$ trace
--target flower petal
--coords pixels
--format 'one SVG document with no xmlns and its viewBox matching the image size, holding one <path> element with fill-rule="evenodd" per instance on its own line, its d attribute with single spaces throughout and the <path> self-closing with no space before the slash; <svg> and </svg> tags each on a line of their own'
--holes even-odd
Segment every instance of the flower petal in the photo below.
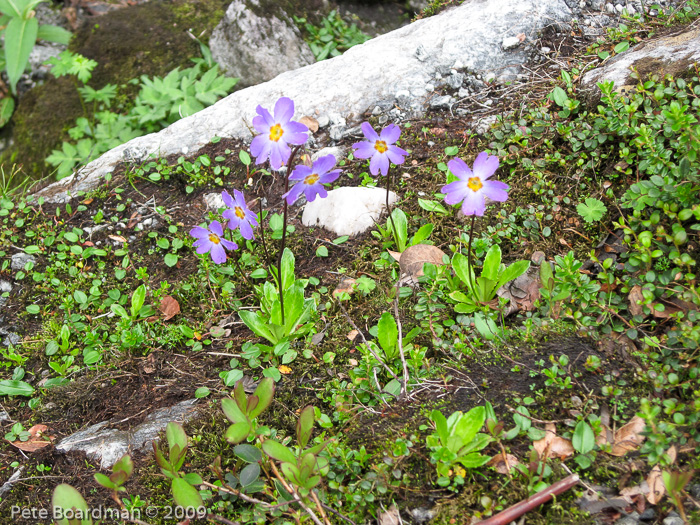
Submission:
<svg viewBox="0 0 700 525">
<path fill-rule="evenodd" d="M 393 164 L 398 165 L 403 164 L 405 160 L 404 156 L 408 154 L 405 150 L 396 146 L 391 145 L 386 152 L 386 154 L 389 159 Z"/>
<path fill-rule="evenodd" d="M 460 180 L 448 184 L 442 187 L 441 192 L 445 194 L 444 200 L 448 205 L 453 205 L 463 201 L 467 196 L 467 192 L 472 192 L 464 181 Z"/>
<path fill-rule="evenodd" d="M 336 158 L 331 154 L 318 158 L 313 164 L 313 169 L 316 174 L 320 175 L 324 174 L 333 168 L 336 162 Z"/>
<path fill-rule="evenodd" d="M 392 144 L 396 142 L 399 138 L 401 134 L 401 130 L 400 127 L 392 123 L 387 126 L 382 130 L 380 135 L 380 139 L 384 141 L 388 144 Z"/>
<path fill-rule="evenodd" d="M 334 182 L 340 175 L 342 171 L 343 170 L 337 169 L 339 170 L 334 170 L 324 174 L 319 177 L 319 182 L 326 184 Z"/>
<path fill-rule="evenodd" d="M 235 205 L 234 200 L 228 192 L 227 190 L 223 190 L 221 195 L 225 206 L 229 208 L 233 208 Z M 237 190 L 234 190 L 234 195 L 236 191 Z"/>
<path fill-rule="evenodd" d="M 254 235 L 252 227 L 250 223 L 246 221 L 241 221 L 240 226 L 240 232 L 243 237 L 248 240 L 252 240 L 254 237 Z"/>
<path fill-rule="evenodd" d="M 372 143 L 376 142 L 379 138 L 379 136 L 369 123 L 370 122 L 364 122 L 361 124 L 361 128 L 366 138 Z"/>
<path fill-rule="evenodd" d="M 226 252 L 224 248 L 221 244 L 213 244 L 211 250 L 211 255 L 212 259 L 215 264 L 221 264 L 225 262 L 227 257 L 226 256 Z"/>
<path fill-rule="evenodd" d="M 362 159 L 366 159 L 372 157 L 376 151 L 374 147 L 374 143 L 372 143 L 365 141 L 364 141 L 353 144 L 354 153 L 353 153 L 356 158 Z"/>
<path fill-rule="evenodd" d="M 210 224 L 209 228 L 213 233 L 219 236 L 223 236 L 223 228 L 220 222 L 216 220 L 215 220 Z"/>
<path fill-rule="evenodd" d="M 294 102 L 290 98 L 286 97 L 282 97 L 276 101 L 274 112 L 274 118 L 275 122 L 280 123 L 288 123 L 292 118 L 294 114 Z"/>
<path fill-rule="evenodd" d="M 259 133 L 269 133 L 269 129 L 276 123 L 272 116 L 267 109 L 263 108 L 262 106 L 258 105 L 256 109 L 258 116 L 253 118 L 253 125 Z"/>
<path fill-rule="evenodd" d="M 447 163 L 450 172 L 459 178 L 465 180 L 468 178 L 473 176 L 473 172 L 469 167 L 462 159 L 458 158 L 454 158 Z"/>
<path fill-rule="evenodd" d="M 499 160 L 497 156 L 490 156 L 485 152 L 481 152 L 474 161 L 473 168 L 474 173 L 484 181 L 494 174 L 499 166 Z"/>
<path fill-rule="evenodd" d="M 382 175 L 386 175 L 388 171 L 389 167 L 389 163 L 388 159 L 386 155 L 375 152 L 370 161 L 370 172 L 372 175 L 376 175 L 381 172 Z"/>
<path fill-rule="evenodd" d="M 302 181 L 313 172 L 312 168 L 305 165 L 297 165 L 292 172 L 288 180 Z"/>
<path fill-rule="evenodd" d="M 508 199 L 508 195 L 507 191 L 510 187 L 508 185 L 499 181 L 484 180 L 482 190 L 485 196 L 492 200 L 500 202 L 504 202 Z"/>
<path fill-rule="evenodd" d="M 189 234 L 197 239 L 204 239 L 208 238 L 209 234 L 209 230 L 200 226 L 197 226 L 190 230 Z"/>
<path fill-rule="evenodd" d="M 483 216 L 485 208 L 485 204 L 484 197 L 481 191 L 474 192 L 469 190 L 463 202 L 462 207 L 462 213 L 466 215 L 472 215 Z"/>
<path fill-rule="evenodd" d="M 292 187 L 290 191 L 283 195 L 283 198 L 286 198 L 287 202 L 289 205 L 293 204 L 297 201 L 303 190 L 305 186 L 303 183 L 297 183 Z"/>
<path fill-rule="evenodd" d="M 289 158 L 291 154 L 291 150 L 286 144 L 280 141 L 276 143 L 271 143 L 270 154 L 270 164 L 273 169 L 278 170 L 286 163 Z"/>
<path fill-rule="evenodd" d="M 305 189 L 304 191 L 307 201 L 310 202 L 314 201 L 317 195 L 323 190 L 323 186 L 319 183 L 315 183 L 310 185 L 305 185 Z"/>
<path fill-rule="evenodd" d="M 250 151 L 252 155 L 258 159 L 262 157 L 262 162 L 257 163 L 261 163 L 265 161 L 269 156 L 269 151 L 270 143 L 269 136 L 261 134 L 254 137 L 251 143 L 250 147 Z"/>
<path fill-rule="evenodd" d="M 238 246 L 235 242 L 227 240 L 222 238 L 221 240 L 221 244 L 223 245 L 225 249 L 230 250 L 237 250 Z"/>
</svg>

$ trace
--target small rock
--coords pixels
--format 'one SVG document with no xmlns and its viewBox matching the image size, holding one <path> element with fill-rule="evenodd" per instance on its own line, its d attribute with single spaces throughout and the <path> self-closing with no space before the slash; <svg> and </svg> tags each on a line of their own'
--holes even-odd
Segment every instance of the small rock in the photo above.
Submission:
<svg viewBox="0 0 700 525">
<path fill-rule="evenodd" d="M 327 147 L 320 150 L 312 155 L 311 160 L 315 161 L 322 157 L 329 155 L 333 155 L 338 162 L 345 157 L 347 149 L 339 146 L 333 147 Z"/>
<path fill-rule="evenodd" d="M 327 115 L 323 115 L 318 118 L 318 122 L 319 128 L 323 128 L 327 127 L 330 123 L 330 119 Z"/>
<path fill-rule="evenodd" d="M 417 48 L 414 54 L 414 55 L 419 61 L 424 62 L 429 58 L 429 55 L 427 51 L 423 45 L 422 44 L 417 47 Z"/>
<path fill-rule="evenodd" d="M 31 262 L 32 264 L 36 264 L 36 259 L 32 255 L 21 252 L 12 255 L 11 260 L 11 270 L 23 270 L 27 263 Z"/>
<path fill-rule="evenodd" d="M 617 11 L 620 15 L 624 11 L 625 7 L 620 4 L 616 4 L 615 7 L 615 11 Z"/>
<path fill-rule="evenodd" d="M 676 515 L 677 516 L 671 516 L 670 512 L 668 516 L 662 521 L 663 525 L 684 525 L 685 523 L 683 519 Z"/>
<path fill-rule="evenodd" d="M 637 512 L 633 512 L 628 515 L 616 521 L 616 525 L 639 525 L 639 520 L 638 522 L 639 515 Z"/>
<path fill-rule="evenodd" d="M 591 0 L 591 8 L 596 10 L 600 10 L 604 9 L 605 5 L 605 0 Z"/>
<path fill-rule="evenodd" d="M 544 54 L 547 54 L 551 52 L 551 48 L 550 48 L 546 46 L 542 46 L 540 49 L 540 52 Z"/>
<path fill-rule="evenodd" d="M 12 288 L 12 287 L 11 283 L 5 280 L 0 280 L 0 293 L 7 293 L 11 292 Z"/>
<path fill-rule="evenodd" d="M 615 8 L 613 4 L 609 3 L 605 5 L 605 10 L 606 12 L 611 14 L 615 14 Z"/>
<path fill-rule="evenodd" d="M 458 92 L 458 97 L 461 98 L 465 98 L 469 96 L 470 94 L 469 90 L 463 87 L 461 87 Z"/>
<path fill-rule="evenodd" d="M 443 108 L 444 109 L 448 108 L 455 101 L 452 97 L 448 95 L 437 97 L 430 101 L 430 107 L 435 109 L 439 109 Z"/>
<path fill-rule="evenodd" d="M 225 205 L 221 193 L 208 193 L 203 196 L 203 199 L 208 209 L 215 211 L 220 208 L 225 207 Z"/>
<path fill-rule="evenodd" d="M 540 251 L 535 251 L 531 256 L 531 262 L 536 265 L 538 266 L 544 261 L 546 256 L 544 252 Z"/>
<path fill-rule="evenodd" d="M 372 115 L 375 116 L 379 116 L 383 111 L 381 107 L 376 105 L 372 112 Z"/>
<path fill-rule="evenodd" d="M 520 47 L 519 46 L 521 42 L 519 38 L 517 37 L 506 37 L 502 42 L 502 49 L 505 50 L 516 49 L 514 48 Z"/>
<path fill-rule="evenodd" d="M 385 207 L 386 191 L 382 188 L 344 187 L 329 191 L 326 199 L 316 199 L 306 205 L 302 217 L 302 223 L 308 227 L 320 226 L 329 230 L 339 236 L 346 235 L 353 236 L 370 229 L 379 218 Z M 390 192 L 389 199 L 390 205 L 397 201 L 397 196 L 394 192 Z"/>
<path fill-rule="evenodd" d="M 6 336 L 3 338 L 2 343 L 5 346 L 13 346 L 19 343 L 22 339 L 22 338 L 19 334 L 12 332 L 8 332 Z"/>
<path fill-rule="evenodd" d="M 4 410 L 0 410 L 0 422 L 11 421 L 13 421 L 12 420 L 8 412 Z"/>
<path fill-rule="evenodd" d="M 464 74 L 454 72 L 447 79 L 447 83 L 449 87 L 455 90 L 461 88 L 462 84 L 464 81 Z"/>
<path fill-rule="evenodd" d="M 642 521 L 652 521 L 656 519 L 657 514 L 655 510 L 653 508 L 649 507 L 638 517 Z"/>
<path fill-rule="evenodd" d="M 436 511 L 425 507 L 418 507 L 420 508 L 411 509 L 410 513 L 414 520 L 418 523 L 425 523 L 433 519 L 436 515 Z"/>
</svg>

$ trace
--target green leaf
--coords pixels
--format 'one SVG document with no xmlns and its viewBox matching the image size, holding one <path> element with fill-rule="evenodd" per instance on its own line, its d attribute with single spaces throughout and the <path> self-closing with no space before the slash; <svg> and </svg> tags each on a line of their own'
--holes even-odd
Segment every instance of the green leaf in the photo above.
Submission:
<svg viewBox="0 0 700 525">
<path fill-rule="evenodd" d="M 458 436 L 463 444 L 462 446 L 469 444 L 476 436 L 479 431 L 484 425 L 486 414 L 484 406 L 477 406 L 472 409 L 461 417 L 456 425 L 452 434 Z"/>
<path fill-rule="evenodd" d="M 62 509 L 62 511 L 55 512 L 56 515 L 65 515 L 72 509 L 80 511 L 84 516 L 89 516 L 89 511 L 87 503 L 79 492 L 74 488 L 67 484 L 59 484 L 54 490 L 52 497 L 52 509 Z M 89 517 L 78 522 L 78 519 L 70 520 L 66 518 L 56 520 L 57 525 L 91 525 L 92 521 Z"/>
<path fill-rule="evenodd" d="M 498 332 L 498 328 L 495 322 L 491 318 L 485 317 L 482 313 L 477 312 L 474 318 L 475 326 L 477 330 L 484 339 L 489 340 L 493 340 Z"/>
<path fill-rule="evenodd" d="M 568 100 L 569 100 L 567 95 L 565 91 L 560 87 L 558 86 L 553 89 L 551 96 L 555 103 L 561 107 L 565 107 Z"/>
<path fill-rule="evenodd" d="M 130 317 L 126 310 L 120 305 L 117 303 L 113 303 L 110 307 L 111 311 L 118 315 L 124 319 L 130 319 Z"/>
<path fill-rule="evenodd" d="M 591 451 L 595 446 L 595 435 L 590 425 L 584 421 L 579 421 L 576 426 L 572 438 L 572 444 L 575 450 L 581 454 L 585 454 Z"/>
<path fill-rule="evenodd" d="M 430 417 L 436 425 L 436 429 L 439 438 L 442 444 L 446 446 L 449 436 L 449 434 L 447 425 L 447 421 L 443 414 L 439 410 L 435 409 L 431 413 Z"/>
<path fill-rule="evenodd" d="M 465 468 L 470 469 L 477 468 L 483 465 L 488 462 L 491 458 L 489 456 L 485 456 L 477 452 L 469 454 L 465 456 L 460 457 L 457 461 L 462 464 Z"/>
<path fill-rule="evenodd" d="M 6 125 L 9 121 L 14 111 L 15 105 L 15 100 L 10 96 L 8 95 L 1 99 L 0 100 L 0 128 Z"/>
<path fill-rule="evenodd" d="M 248 419 L 234 399 L 230 398 L 225 398 L 221 400 L 222 409 L 225 415 L 232 423 L 247 422 Z"/>
<path fill-rule="evenodd" d="M 164 262 L 168 267 L 172 267 L 176 265 L 178 263 L 179 257 L 177 254 L 169 253 L 167 254 L 166 254 L 164 258 Z"/>
<path fill-rule="evenodd" d="M 529 269 L 530 265 L 530 261 L 517 261 L 507 267 L 498 277 L 497 283 L 495 287 L 496 290 L 505 284 L 515 279 L 525 273 Z M 544 264 L 547 264 L 545 260 Z"/>
<path fill-rule="evenodd" d="M 287 447 L 272 439 L 268 439 L 262 443 L 262 450 L 271 458 L 281 462 L 296 464 L 297 459 L 293 452 Z"/>
<path fill-rule="evenodd" d="M 238 312 L 241 319 L 247 327 L 257 335 L 266 339 L 275 345 L 277 343 L 277 339 L 270 330 L 269 325 L 269 320 L 265 319 L 258 313 L 246 310 L 241 310 Z"/>
<path fill-rule="evenodd" d="M 30 397 L 34 392 L 34 388 L 30 385 L 24 381 L 12 380 L 0 380 L 0 395 L 17 396 L 25 396 Z"/>
<path fill-rule="evenodd" d="M 300 449 L 304 449 L 310 440 L 315 419 L 313 406 L 310 405 L 305 407 L 300 414 L 297 424 L 296 430 L 297 434 L 297 439 Z"/>
<path fill-rule="evenodd" d="M 145 301 L 146 289 L 144 284 L 141 284 L 136 290 L 133 294 L 131 300 L 131 317 L 136 318 L 144 304 Z"/>
<path fill-rule="evenodd" d="M 270 378 L 264 378 L 259 383 L 253 395 L 257 396 L 259 401 L 257 406 L 248 414 L 249 419 L 253 419 L 260 415 L 271 403 L 275 390 L 275 382 Z"/>
<path fill-rule="evenodd" d="M 229 443 L 233 444 L 237 444 L 241 442 L 247 438 L 251 430 L 251 425 L 247 422 L 240 422 L 229 426 L 225 434 L 225 438 Z"/>
<path fill-rule="evenodd" d="M 446 215 L 449 213 L 442 204 L 437 201 L 430 200 L 426 199 L 418 198 L 418 203 L 420 207 L 427 211 L 437 213 L 442 215 Z"/>
<path fill-rule="evenodd" d="M 614 47 L 614 51 L 617 53 L 621 53 L 629 49 L 629 43 L 628 41 L 624 41 L 619 43 Z"/>
<path fill-rule="evenodd" d="M 40 313 L 40 307 L 37 305 L 29 305 L 26 307 L 26 311 L 31 314 L 35 315 Z"/>
<path fill-rule="evenodd" d="M 411 240 L 410 245 L 413 246 L 419 244 L 430 236 L 435 226 L 431 223 L 427 223 L 420 228 L 414 235 Z"/>
<path fill-rule="evenodd" d="M 587 223 L 593 223 L 601 220 L 607 211 L 607 209 L 603 202 L 595 198 L 586 198 L 585 203 L 579 203 L 577 206 L 577 211 Z"/>
<path fill-rule="evenodd" d="M 69 43 L 72 33 L 61 27 L 53 25 L 45 24 L 38 27 L 37 38 L 65 45 Z"/>
<path fill-rule="evenodd" d="M 317 248 L 316 252 L 316 256 L 319 257 L 327 257 L 328 255 L 328 250 L 326 246 L 322 245 Z"/>
<path fill-rule="evenodd" d="M 408 222 L 405 214 L 399 207 L 393 210 L 391 215 L 396 231 L 392 229 L 391 221 L 387 220 L 387 226 L 393 234 L 397 247 L 397 251 L 401 252 L 405 251 L 407 239 L 407 226 Z"/>
<path fill-rule="evenodd" d="M 247 151 L 243 150 L 239 150 L 239 158 L 244 165 L 249 166 L 251 163 L 251 158 Z"/>
<path fill-rule="evenodd" d="M 256 462 L 248 465 L 241 470 L 239 476 L 239 480 L 242 486 L 245 487 L 249 486 L 253 483 L 258 480 L 260 473 L 260 465 Z"/>
<path fill-rule="evenodd" d="M 287 290 L 295 281 L 294 273 L 295 263 L 294 255 L 289 248 L 285 248 L 281 260 L 281 282 L 283 291 Z"/>
<path fill-rule="evenodd" d="M 469 274 L 474 275 L 473 269 L 469 269 L 469 263 L 468 258 L 460 253 L 458 252 L 453 255 L 452 264 L 453 268 L 456 274 L 464 284 L 470 286 L 470 279 Z"/>
<path fill-rule="evenodd" d="M 172 491 L 175 502 L 180 506 L 186 509 L 191 508 L 198 509 L 203 506 L 203 501 L 197 490 L 185 480 L 181 478 L 176 478 L 172 480 Z"/>
<path fill-rule="evenodd" d="M 4 37 L 5 59 L 5 65 L 8 78 L 12 92 L 16 94 L 16 84 L 26 68 L 30 54 L 36 42 L 38 27 L 38 21 L 34 17 L 27 19 L 17 17 L 10 19 L 5 29 Z"/>
<path fill-rule="evenodd" d="M 487 253 L 484 260 L 481 276 L 493 281 L 497 281 L 502 257 L 500 246 L 497 244 L 493 244 L 490 248 Z"/>
<path fill-rule="evenodd" d="M 196 389 L 195 394 L 195 398 L 199 399 L 210 395 L 210 391 L 208 387 L 200 387 Z"/>
<path fill-rule="evenodd" d="M 171 449 L 176 445 L 179 446 L 180 450 L 185 450 L 187 447 L 187 436 L 181 424 L 173 422 L 169 422 L 166 427 L 166 437 L 168 444 Z"/>
<path fill-rule="evenodd" d="M 384 312 L 381 317 L 378 324 L 378 338 L 380 345 L 388 358 L 393 357 L 393 351 L 397 344 L 398 340 L 398 331 L 397 324 L 392 314 L 388 312 Z"/>
<path fill-rule="evenodd" d="M 254 463 L 258 462 L 262 459 L 262 455 L 261 451 L 257 447 L 247 444 L 240 444 L 234 447 L 234 453 L 239 457 L 248 463 Z"/>
<path fill-rule="evenodd" d="M 21 17 L 25 8 L 23 0 L 0 0 L 0 12 L 1 12 L 12 17 Z"/>
</svg>

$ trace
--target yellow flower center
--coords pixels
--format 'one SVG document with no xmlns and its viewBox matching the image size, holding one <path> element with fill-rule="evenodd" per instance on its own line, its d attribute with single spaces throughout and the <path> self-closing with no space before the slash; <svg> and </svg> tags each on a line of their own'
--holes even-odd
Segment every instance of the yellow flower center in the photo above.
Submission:
<svg viewBox="0 0 700 525">
<path fill-rule="evenodd" d="M 387 151 L 388 147 L 385 141 L 380 140 L 376 140 L 374 148 L 380 153 L 385 153 L 383 152 Z"/>
<path fill-rule="evenodd" d="M 275 142 L 279 141 L 282 136 L 283 136 L 284 132 L 280 124 L 276 124 L 270 128 L 270 134 L 269 136 L 270 140 Z"/>
<path fill-rule="evenodd" d="M 308 185 L 312 185 L 316 183 L 319 179 L 319 175 L 314 173 L 311 174 L 304 178 L 304 184 Z"/>
<path fill-rule="evenodd" d="M 215 244 L 219 244 L 220 243 L 220 239 L 216 234 L 212 233 L 210 233 L 209 238 L 210 241 Z"/>
<path fill-rule="evenodd" d="M 244 219 L 245 218 L 245 214 L 243 210 L 240 206 L 235 206 L 234 211 L 235 215 L 240 219 Z"/>
<path fill-rule="evenodd" d="M 483 184 L 480 178 L 478 177 L 472 177 L 468 179 L 467 185 L 472 191 L 476 192 L 482 188 Z"/>
</svg>

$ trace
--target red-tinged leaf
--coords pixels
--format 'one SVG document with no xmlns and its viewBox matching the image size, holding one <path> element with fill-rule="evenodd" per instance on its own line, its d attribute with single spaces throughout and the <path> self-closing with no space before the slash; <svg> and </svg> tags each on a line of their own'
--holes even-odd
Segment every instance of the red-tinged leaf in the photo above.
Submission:
<svg viewBox="0 0 700 525">
<path fill-rule="evenodd" d="M 164 315 L 163 320 L 166 321 L 171 319 L 180 313 L 180 306 L 177 300 L 172 297 L 168 295 L 163 297 L 160 304 L 159 309 Z"/>
</svg>

